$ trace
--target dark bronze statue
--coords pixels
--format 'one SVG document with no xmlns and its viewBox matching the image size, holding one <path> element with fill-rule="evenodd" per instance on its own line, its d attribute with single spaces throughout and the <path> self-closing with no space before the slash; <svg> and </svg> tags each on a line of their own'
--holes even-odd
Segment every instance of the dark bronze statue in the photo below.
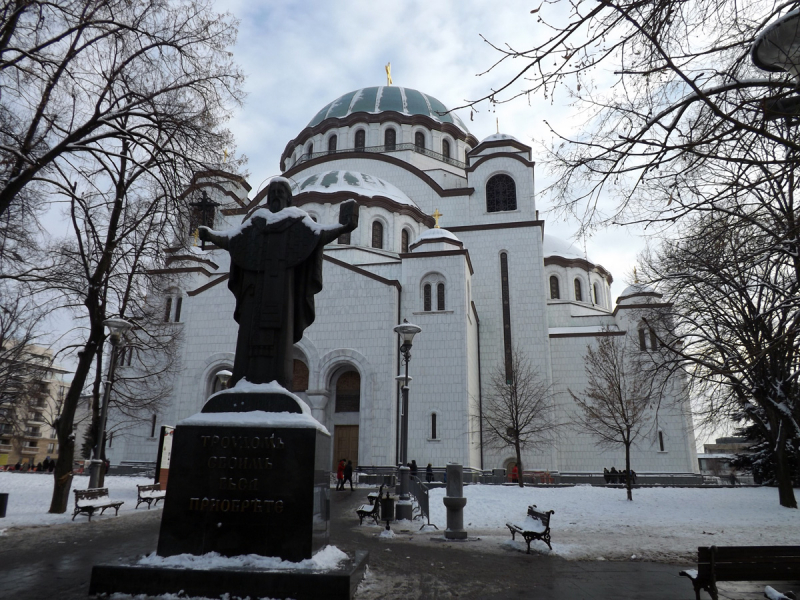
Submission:
<svg viewBox="0 0 800 600">
<path fill-rule="evenodd" d="M 284 178 L 272 180 L 268 188 L 267 201 L 268 212 L 260 208 L 238 231 L 218 232 L 199 227 L 199 237 L 229 251 L 231 263 L 228 286 L 237 299 L 234 317 L 239 326 L 233 372 L 229 388 L 243 378 L 252 383 L 267 383 L 275 380 L 286 389 L 292 390 L 293 362 L 293 344 L 301 339 L 304 331 L 315 319 L 314 295 L 322 290 L 322 267 L 323 247 L 342 234 L 354 230 L 358 225 L 358 207 L 353 199 L 340 205 L 339 226 L 319 226 L 297 209 L 284 210 L 291 205 L 291 187 Z"/>
</svg>

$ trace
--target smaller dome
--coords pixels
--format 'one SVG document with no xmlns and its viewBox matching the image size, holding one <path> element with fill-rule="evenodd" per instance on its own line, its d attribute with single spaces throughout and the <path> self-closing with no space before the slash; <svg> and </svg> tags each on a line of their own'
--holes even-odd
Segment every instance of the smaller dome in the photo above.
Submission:
<svg viewBox="0 0 800 600">
<path fill-rule="evenodd" d="M 520 141 L 516 138 L 508 134 L 501 133 L 497 133 L 489 136 L 482 140 L 481 143 L 496 141 L 501 140 L 507 140 Z"/>
<path fill-rule="evenodd" d="M 663 297 L 663 295 L 659 293 L 651 286 L 646 284 L 634 283 L 624 289 L 617 299 L 617 304 L 634 304 L 651 301 L 648 299 L 659 299 Z"/>
<path fill-rule="evenodd" d="M 567 241 L 550 235 L 546 234 L 543 237 L 543 257 L 558 256 L 571 259 L 585 259 L 584 253 L 574 245 Z"/>
<path fill-rule="evenodd" d="M 416 244 L 424 240 L 431 241 L 443 238 L 458 242 L 460 243 L 460 240 L 452 233 L 446 229 L 438 228 L 432 228 L 421 234 L 415 241 Z"/>
<path fill-rule="evenodd" d="M 415 203 L 404 193 L 394 185 L 369 174 L 340 170 L 333 170 L 314 174 L 294 182 L 292 187 L 293 195 L 310 192 L 329 194 L 344 191 L 367 197 L 374 197 L 378 196 L 387 198 L 399 204 L 417 207 Z"/>
</svg>

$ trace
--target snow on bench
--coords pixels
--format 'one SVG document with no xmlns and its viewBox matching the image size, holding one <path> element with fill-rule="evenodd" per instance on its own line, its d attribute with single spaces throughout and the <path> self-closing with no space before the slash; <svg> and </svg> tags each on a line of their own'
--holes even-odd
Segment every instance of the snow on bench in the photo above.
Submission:
<svg viewBox="0 0 800 600">
<path fill-rule="evenodd" d="M 552 510 L 544 512 L 537 510 L 536 504 L 528 507 L 527 516 L 523 522 L 507 522 L 506 525 L 509 529 L 514 540 L 517 533 L 521 534 L 527 545 L 527 553 L 530 554 L 530 544 L 535 538 L 544 541 L 552 551 L 549 521 L 551 516 L 555 512 Z"/>
</svg>

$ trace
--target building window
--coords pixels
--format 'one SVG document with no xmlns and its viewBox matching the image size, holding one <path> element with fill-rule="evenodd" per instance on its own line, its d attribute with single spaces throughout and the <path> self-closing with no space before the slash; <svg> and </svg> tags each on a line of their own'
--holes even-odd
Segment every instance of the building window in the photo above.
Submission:
<svg viewBox="0 0 800 600">
<path fill-rule="evenodd" d="M 375 248 L 381 249 L 384 247 L 383 240 L 383 227 L 382 223 L 378 221 L 374 221 L 372 225 L 372 247 Z"/>
<path fill-rule="evenodd" d="M 431 292 L 431 288 L 432 288 L 431 284 L 425 284 L 423 288 L 423 311 L 428 312 L 432 310 Z"/>
<path fill-rule="evenodd" d="M 337 240 L 337 243 L 343 245 L 349 245 L 351 242 L 351 232 L 347 232 L 340 235 Z"/>
<path fill-rule="evenodd" d="M 486 198 L 487 212 L 511 211 L 517 209 L 516 192 L 514 180 L 510 176 L 503 174 L 499 174 L 490 178 L 486 185 Z"/>
<path fill-rule="evenodd" d="M 328 153 L 331 154 L 335 153 L 337 149 L 337 135 L 333 135 L 329 138 L 328 143 Z"/>
<path fill-rule="evenodd" d="M 114 433 L 112 432 L 110 432 L 107 439 L 108 441 L 107 447 L 110 448 L 112 447 Z"/>
<path fill-rule="evenodd" d="M 593 293 L 594 298 L 593 298 L 595 306 L 600 304 L 599 300 L 598 285 L 597 283 L 594 283 L 592 287 Z"/>
<path fill-rule="evenodd" d="M 582 302 L 582 287 L 581 282 L 577 277 L 574 281 L 574 286 L 575 300 L 579 302 Z"/>
<path fill-rule="evenodd" d="M 661 452 L 665 452 L 665 447 L 663 431 L 659 430 L 658 433 L 659 451 Z"/>
<path fill-rule="evenodd" d="M 651 350 L 657 350 L 658 348 L 658 340 L 654 330 L 650 329 L 650 346 Z"/>
<path fill-rule="evenodd" d="M 182 306 L 182 297 L 180 296 L 176 298 L 175 318 L 174 319 L 175 322 L 180 322 Z"/>
<path fill-rule="evenodd" d="M 306 364 L 302 360 L 294 359 L 293 364 L 293 392 L 302 392 L 308 390 L 309 374 L 309 370 Z"/>
<path fill-rule="evenodd" d="M 450 145 L 449 141 L 443 139 L 442 144 L 442 153 L 445 158 L 450 158 L 451 156 L 451 152 Z"/>
<path fill-rule="evenodd" d="M 437 283 L 437 311 L 445 311 L 445 287 L 444 283 Z"/>
<path fill-rule="evenodd" d="M 365 147 L 365 130 L 359 128 L 355 135 L 355 150 L 363 150 Z"/>
<path fill-rule="evenodd" d="M 404 229 L 401 232 L 401 253 L 409 253 L 409 234 L 408 230 Z"/>
<path fill-rule="evenodd" d="M 431 439 L 435 440 L 436 438 L 437 440 L 437 414 L 432 412 L 431 417 Z"/>
<path fill-rule="evenodd" d="M 415 133 L 415 149 L 418 151 L 425 149 L 425 135 L 419 131 Z"/>
<path fill-rule="evenodd" d="M 359 412 L 360 408 L 360 376 L 358 372 L 354 371 L 347 371 L 338 378 L 336 385 L 336 389 L 335 412 Z"/>
<path fill-rule="evenodd" d="M 392 128 L 386 128 L 384 135 L 384 141 L 385 151 L 394 151 L 396 148 L 396 130 Z"/>
<path fill-rule="evenodd" d="M 639 339 L 640 351 L 646 351 L 647 349 L 646 337 L 646 333 L 644 329 L 639 329 L 638 331 Z"/>
<path fill-rule="evenodd" d="M 501 286 L 502 308 L 503 322 L 504 344 L 505 366 L 507 382 L 511 384 L 513 375 L 512 370 L 512 345 L 511 334 L 510 311 L 510 295 L 507 253 L 500 253 L 501 275 Z"/>
<path fill-rule="evenodd" d="M 164 322 L 169 322 L 172 310 L 172 304 L 173 300 L 172 297 L 167 297 L 166 300 L 164 318 Z"/>
<path fill-rule="evenodd" d="M 151 420 L 151 427 L 150 438 L 154 438 L 155 437 L 156 429 L 156 425 L 157 415 L 153 413 Z"/>
<path fill-rule="evenodd" d="M 53 453 L 55 448 L 55 444 L 53 443 L 49 443 L 47 447 L 47 453 L 49 454 Z"/>
<path fill-rule="evenodd" d="M 311 159 L 313 152 L 313 143 L 311 142 L 307 145 L 306 150 L 306 157 L 307 159 Z"/>
<path fill-rule="evenodd" d="M 558 279 L 555 275 L 551 275 L 549 279 L 550 291 L 550 295 L 551 299 L 560 299 L 559 283 Z"/>
</svg>

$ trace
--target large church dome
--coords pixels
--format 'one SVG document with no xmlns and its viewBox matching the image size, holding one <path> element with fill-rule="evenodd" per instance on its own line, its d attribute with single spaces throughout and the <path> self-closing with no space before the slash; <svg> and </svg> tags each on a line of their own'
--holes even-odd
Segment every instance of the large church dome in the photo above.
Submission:
<svg viewBox="0 0 800 600">
<path fill-rule="evenodd" d="M 454 124 L 466 133 L 470 132 L 458 116 L 453 113 L 448 113 L 448 108 L 440 101 L 432 96 L 413 89 L 396 86 L 376 86 L 354 90 L 343 95 L 324 106 L 310 121 L 306 127 L 312 127 L 330 118 L 344 118 L 356 113 L 363 113 L 374 114 L 391 111 L 409 116 L 420 115 L 428 117 L 438 122 Z"/>
<path fill-rule="evenodd" d="M 327 194 L 335 194 L 339 192 L 344 192 L 363 197 L 381 197 L 389 199 L 398 204 L 412 206 L 417 208 L 416 204 L 403 192 L 395 186 L 373 175 L 345 170 L 333 170 L 312 174 L 297 181 L 293 188 L 293 194 L 297 196 L 304 193 Z"/>
</svg>

